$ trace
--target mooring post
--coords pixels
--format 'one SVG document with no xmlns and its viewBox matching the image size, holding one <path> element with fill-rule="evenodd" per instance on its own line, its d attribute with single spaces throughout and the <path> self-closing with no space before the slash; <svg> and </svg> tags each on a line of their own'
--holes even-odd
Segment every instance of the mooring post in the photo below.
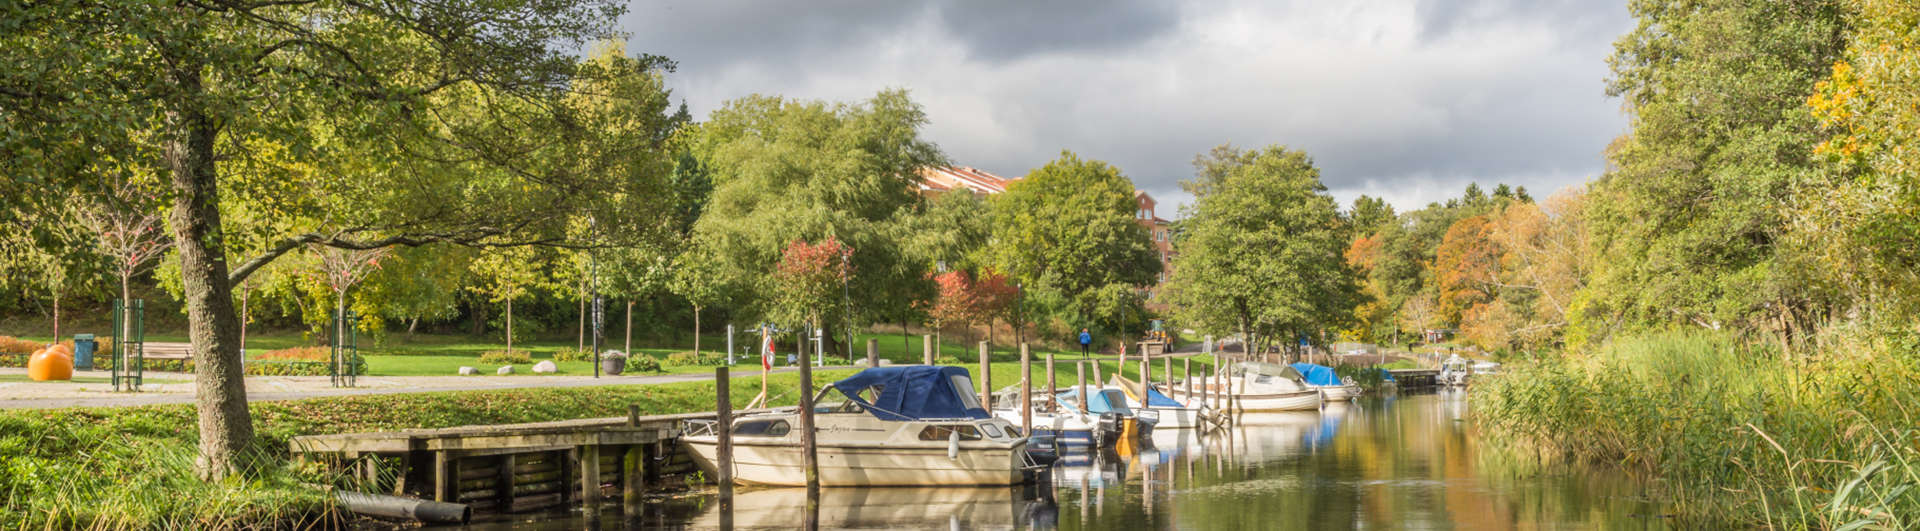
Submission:
<svg viewBox="0 0 1920 531">
<path fill-rule="evenodd" d="M 1169 390 L 1171 390 L 1171 386 L 1173 381 L 1171 377 L 1171 357 L 1163 357 L 1163 382 L 1169 386 Z"/>
<path fill-rule="evenodd" d="M 1191 370 L 1191 358 L 1183 358 L 1183 371 L 1182 388 L 1186 393 L 1188 401 L 1193 400 L 1193 384 Z"/>
<path fill-rule="evenodd" d="M 458 477 L 452 469 L 455 462 L 445 450 L 434 451 L 434 500 L 441 502 L 455 502 Z"/>
<path fill-rule="evenodd" d="M 628 445 L 622 455 L 621 478 L 623 485 L 622 491 L 624 509 L 628 515 L 637 515 L 643 506 L 644 500 L 644 494 L 647 487 L 645 476 L 646 453 L 643 445 Z"/>
<path fill-rule="evenodd" d="M 1053 353 L 1050 352 L 1045 355 L 1045 363 L 1047 379 L 1046 386 L 1044 392 L 1051 396 L 1057 393 L 1056 385 L 1055 368 Z"/>
<path fill-rule="evenodd" d="M 1102 363 L 1096 359 L 1091 361 L 1092 375 L 1095 385 L 1101 385 L 1101 382 L 1105 381 L 1102 377 Z M 1087 399 L 1083 393 L 1082 400 Z"/>
<path fill-rule="evenodd" d="M 638 404 L 627 404 L 628 423 L 628 427 L 638 427 L 640 415 L 640 408 Z"/>
<path fill-rule="evenodd" d="M 799 404 L 801 440 L 807 488 L 817 489 L 819 485 L 813 403 L 813 391 L 811 363 L 801 363 L 799 369 L 800 389 Z"/>
<path fill-rule="evenodd" d="M 1128 355 L 1123 342 L 1116 366 L 1115 372 L 1115 376 L 1119 378 L 1124 378 Z M 1099 378 L 1097 374 L 1095 385 L 1102 385 L 1106 380 Z"/>
<path fill-rule="evenodd" d="M 879 365 L 877 350 L 877 338 L 868 338 L 866 353 L 867 364 L 869 368 L 878 367 Z"/>
<path fill-rule="evenodd" d="M 1022 434 L 1030 436 L 1032 423 L 1031 368 L 1029 344 L 1023 343 L 1020 346 L 1021 368 L 1021 406 Z"/>
<path fill-rule="evenodd" d="M 991 379 L 988 341 L 980 341 L 978 345 L 980 378 L 980 402 L 987 411 L 991 412 L 993 408 L 991 401 Z"/>
<path fill-rule="evenodd" d="M 581 500 L 584 505 L 591 507 L 598 503 L 601 498 L 600 449 L 599 444 L 591 444 L 580 447 L 579 458 L 581 483 Z"/>
<path fill-rule="evenodd" d="M 923 335 L 923 365 L 934 365 L 934 358 L 933 335 Z"/>
<path fill-rule="evenodd" d="M 716 421 L 714 428 L 717 437 L 716 458 L 716 481 L 721 487 L 723 496 L 731 495 L 733 469 L 731 431 L 732 410 L 730 398 L 730 373 L 728 367 L 716 367 L 715 372 L 716 398 Z"/>
<path fill-rule="evenodd" d="M 1086 378 L 1086 361 L 1076 362 L 1077 395 L 1080 402 L 1080 409 L 1085 411 L 1089 402 L 1087 397 Z"/>
</svg>

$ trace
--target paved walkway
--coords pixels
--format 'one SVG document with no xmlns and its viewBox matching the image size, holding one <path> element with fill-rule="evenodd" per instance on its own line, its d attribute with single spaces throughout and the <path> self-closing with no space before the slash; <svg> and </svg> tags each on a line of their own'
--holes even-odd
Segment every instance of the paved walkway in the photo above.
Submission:
<svg viewBox="0 0 1920 531">
<path fill-rule="evenodd" d="M 712 372 L 682 374 L 604 376 L 597 379 L 590 376 L 557 375 L 475 376 L 360 376 L 356 388 L 333 388 L 327 376 L 250 376 L 245 379 L 250 401 L 292 400 L 321 397 L 531 388 L 582 387 L 616 385 L 644 385 L 711 380 Z M 140 393 L 114 393 L 106 371 L 75 371 L 75 382 L 48 382 L 10 381 L 0 382 L 0 408 L 120 407 L 194 402 L 195 394 L 192 375 L 187 373 L 148 372 L 145 376 L 146 383 Z M 25 368 L 0 368 L 0 375 L 25 375 Z M 736 379 L 757 375 L 759 371 L 738 371 Z M 773 373 L 794 372 L 796 368 L 774 368 Z M 828 366 L 818 370 L 848 369 L 852 366 Z"/>
</svg>

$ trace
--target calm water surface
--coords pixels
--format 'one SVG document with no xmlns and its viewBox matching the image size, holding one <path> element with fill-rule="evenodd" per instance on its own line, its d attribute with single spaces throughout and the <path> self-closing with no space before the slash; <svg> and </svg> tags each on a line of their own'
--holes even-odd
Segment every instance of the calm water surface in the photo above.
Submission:
<svg viewBox="0 0 1920 531">
<path fill-rule="evenodd" d="M 822 489 L 817 513 L 809 513 L 805 489 L 739 490 L 729 511 L 712 496 L 682 498 L 648 505 L 641 514 L 624 515 L 616 505 L 590 517 L 578 509 L 475 524 L 468 529 L 797 529 L 812 521 L 821 529 L 1404 529 L 1667 529 L 1657 504 L 1642 497 L 1639 485 L 1615 475 L 1600 473 L 1516 479 L 1475 448 L 1474 433 L 1461 392 L 1364 397 L 1352 404 L 1335 404 L 1320 412 L 1245 415 L 1239 428 L 1202 437 L 1186 430 L 1156 432 L 1152 449 L 1068 456 L 1055 466 L 1051 483 L 1012 488 L 870 489 Z"/>
</svg>

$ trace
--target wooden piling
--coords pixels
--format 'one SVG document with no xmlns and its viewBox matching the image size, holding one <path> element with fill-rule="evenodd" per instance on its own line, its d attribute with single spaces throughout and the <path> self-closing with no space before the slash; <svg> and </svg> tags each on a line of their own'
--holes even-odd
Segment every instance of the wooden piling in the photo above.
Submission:
<svg viewBox="0 0 1920 531">
<path fill-rule="evenodd" d="M 600 445 L 592 444 L 579 447 L 580 458 L 579 463 L 581 478 L 581 501 L 590 508 L 601 500 Z"/>
<path fill-rule="evenodd" d="M 877 349 L 877 338 L 869 338 L 867 343 L 866 358 L 868 368 L 879 367 Z"/>
<path fill-rule="evenodd" d="M 1021 403 L 1022 435 L 1031 435 L 1032 419 L 1032 392 L 1031 358 L 1028 344 L 1022 342 L 1020 346 L 1021 368 Z"/>
<path fill-rule="evenodd" d="M 988 341 L 979 341 L 978 350 L 980 378 L 980 402 L 987 411 L 991 412 L 993 408 L 991 398 L 991 377 Z"/>
<path fill-rule="evenodd" d="M 1076 362 L 1077 395 L 1080 402 L 1080 407 L 1083 411 L 1087 409 L 1086 405 L 1088 402 L 1087 398 L 1086 377 L 1086 361 Z"/>
<path fill-rule="evenodd" d="M 1143 410 L 1149 408 L 1148 391 L 1150 388 L 1150 360 L 1143 354 L 1140 360 L 1140 378 L 1137 397 Z"/>
<path fill-rule="evenodd" d="M 1102 377 L 1102 369 L 1101 362 L 1096 359 L 1091 361 L 1092 375 L 1095 385 L 1100 385 L 1104 380 Z M 1083 393 L 1083 400 L 1085 395 Z"/>
<path fill-rule="evenodd" d="M 715 461 L 717 470 L 716 481 L 724 490 L 733 483 L 732 477 L 733 473 L 731 430 L 732 410 L 730 398 L 730 376 L 728 367 L 716 367 L 715 372 L 716 398 L 716 421 L 714 428 L 717 438 Z"/>
<path fill-rule="evenodd" d="M 1173 381 L 1171 377 L 1171 357 L 1163 357 L 1163 382 L 1168 385 L 1170 390 Z"/>
<path fill-rule="evenodd" d="M 811 489 L 817 489 L 819 484 L 813 404 L 813 389 L 811 363 L 802 362 L 799 366 L 800 392 L 799 405 L 801 438 L 807 487 Z"/>
<path fill-rule="evenodd" d="M 1045 367 L 1047 377 L 1046 386 L 1043 392 L 1052 395 L 1057 393 L 1055 374 L 1055 367 L 1053 353 L 1050 352 L 1045 355 Z"/>
<path fill-rule="evenodd" d="M 1191 358 L 1183 358 L 1182 385 L 1183 389 L 1187 392 L 1188 400 L 1191 401 L 1193 396 L 1193 383 L 1191 369 Z"/>
<path fill-rule="evenodd" d="M 923 335 L 923 365 L 934 365 L 934 358 L 933 335 Z"/>
</svg>

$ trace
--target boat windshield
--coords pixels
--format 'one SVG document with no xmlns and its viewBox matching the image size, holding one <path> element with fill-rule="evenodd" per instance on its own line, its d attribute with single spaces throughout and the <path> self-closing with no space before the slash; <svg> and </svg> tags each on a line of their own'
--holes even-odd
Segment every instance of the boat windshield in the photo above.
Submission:
<svg viewBox="0 0 1920 531">
<path fill-rule="evenodd" d="M 815 413 L 848 414 L 866 413 L 866 409 L 860 405 L 860 401 L 850 400 L 843 390 L 831 385 L 825 388 L 815 400 L 814 409 Z M 871 403 L 885 387 L 876 385 L 862 390 L 857 394 L 864 402 Z"/>
<path fill-rule="evenodd" d="M 950 374 L 949 378 L 955 392 L 958 396 L 962 407 L 966 409 L 977 409 L 982 408 L 977 396 L 974 395 L 972 391 L 974 388 L 970 378 L 967 374 L 963 373 Z"/>
</svg>

